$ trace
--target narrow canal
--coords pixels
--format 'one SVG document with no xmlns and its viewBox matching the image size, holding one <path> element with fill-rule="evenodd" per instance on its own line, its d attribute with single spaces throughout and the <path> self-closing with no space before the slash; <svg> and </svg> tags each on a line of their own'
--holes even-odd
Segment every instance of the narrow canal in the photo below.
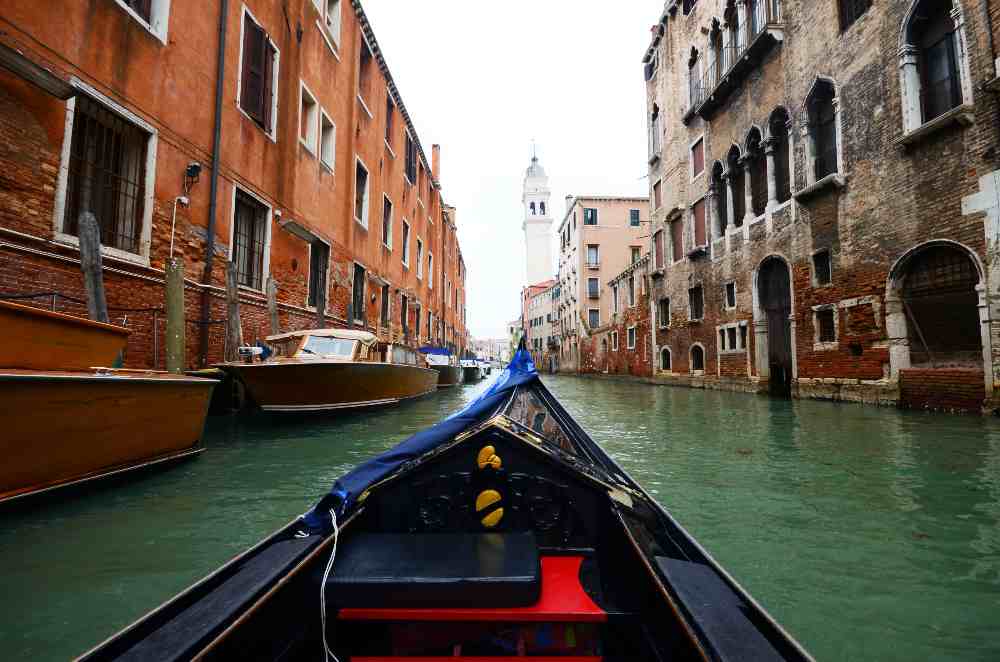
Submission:
<svg viewBox="0 0 1000 662">
<path fill-rule="evenodd" d="M 770 400 L 762 397 L 561 377 L 544 379 L 582 425 L 681 521 L 758 600 L 820 660 L 997 660 L 1000 655 L 1000 423 L 987 419 L 933 415 L 819 402 Z M 0 556 L 3 596 L 0 606 L 0 657 L 6 660 L 65 659 L 84 651 L 306 509 L 346 469 L 460 407 L 485 386 L 485 382 L 377 414 L 290 420 L 253 416 L 210 419 L 203 456 L 170 470 L 0 515 Z"/>
</svg>

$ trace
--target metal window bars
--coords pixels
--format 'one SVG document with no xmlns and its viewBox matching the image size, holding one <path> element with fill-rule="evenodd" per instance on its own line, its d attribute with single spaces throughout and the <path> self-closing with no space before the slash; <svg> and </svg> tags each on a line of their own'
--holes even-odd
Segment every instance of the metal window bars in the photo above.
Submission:
<svg viewBox="0 0 1000 662">
<path fill-rule="evenodd" d="M 708 53 L 708 62 L 699 79 L 690 81 L 691 109 L 696 109 L 710 96 L 760 34 L 770 25 L 779 24 L 782 20 L 781 0 L 746 0 L 746 17 L 741 25 L 737 16 L 731 16 L 731 20 L 723 31 L 721 46 L 717 45 Z"/>
<path fill-rule="evenodd" d="M 238 190 L 236 196 L 233 257 L 237 270 L 237 279 L 239 284 L 255 289 L 260 289 L 262 285 L 263 262 L 265 246 L 266 217 L 267 211 L 265 207 L 250 196 Z"/>
</svg>

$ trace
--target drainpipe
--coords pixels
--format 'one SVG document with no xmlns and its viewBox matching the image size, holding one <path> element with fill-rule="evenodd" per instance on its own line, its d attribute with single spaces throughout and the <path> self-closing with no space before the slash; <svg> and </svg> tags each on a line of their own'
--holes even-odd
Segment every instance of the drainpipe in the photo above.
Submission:
<svg viewBox="0 0 1000 662">
<path fill-rule="evenodd" d="M 209 326 L 211 310 L 211 296 L 208 288 L 211 284 L 214 258 L 215 240 L 215 231 L 218 197 L 218 188 L 220 173 L 220 160 L 222 121 L 222 106 L 225 72 L 226 42 L 228 11 L 228 0 L 221 0 L 220 5 L 218 58 L 217 63 L 217 80 L 215 96 L 215 122 L 212 153 L 212 173 L 210 185 L 210 198 L 204 262 L 204 270 L 202 279 L 201 306 L 200 362 L 203 367 L 207 364 L 209 347 Z"/>
</svg>

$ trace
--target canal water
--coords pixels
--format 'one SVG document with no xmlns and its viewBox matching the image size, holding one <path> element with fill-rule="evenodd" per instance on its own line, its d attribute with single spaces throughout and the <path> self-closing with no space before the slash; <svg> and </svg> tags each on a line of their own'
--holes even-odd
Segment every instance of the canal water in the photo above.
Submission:
<svg viewBox="0 0 1000 662">
<path fill-rule="evenodd" d="M 771 400 L 763 397 L 567 377 L 545 377 L 545 381 L 583 426 L 690 531 L 819 660 L 1000 660 L 1000 423 L 991 419 L 937 415 L 820 402 Z M 285 420 L 259 415 L 209 419 L 204 454 L 172 469 L 0 514 L 0 660 L 62 660 L 83 652 L 307 509 L 339 476 L 355 464 L 458 409 L 485 386 L 485 381 L 374 414 Z"/>
</svg>

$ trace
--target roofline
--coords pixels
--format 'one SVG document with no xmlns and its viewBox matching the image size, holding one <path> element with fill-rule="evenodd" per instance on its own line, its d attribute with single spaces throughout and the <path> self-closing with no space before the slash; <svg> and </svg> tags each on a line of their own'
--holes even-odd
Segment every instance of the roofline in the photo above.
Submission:
<svg viewBox="0 0 1000 662">
<path fill-rule="evenodd" d="M 649 196 L 610 196 L 593 195 L 589 196 L 567 196 L 572 198 L 572 204 L 570 204 L 562 220 L 559 225 L 560 230 L 563 228 L 570 215 L 577 203 L 584 201 L 617 202 L 643 202 L 648 203 L 650 200 Z"/>
<path fill-rule="evenodd" d="M 652 37 L 643 57 L 642 63 L 647 63 L 652 57 L 655 49 L 663 37 L 666 27 L 666 23 L 670 13 L 676 11 L 677 4 L 677 0 L 668 0 L 662 13 L 656 24 L 660 27 L 656 36 Z"/>
</svg>

